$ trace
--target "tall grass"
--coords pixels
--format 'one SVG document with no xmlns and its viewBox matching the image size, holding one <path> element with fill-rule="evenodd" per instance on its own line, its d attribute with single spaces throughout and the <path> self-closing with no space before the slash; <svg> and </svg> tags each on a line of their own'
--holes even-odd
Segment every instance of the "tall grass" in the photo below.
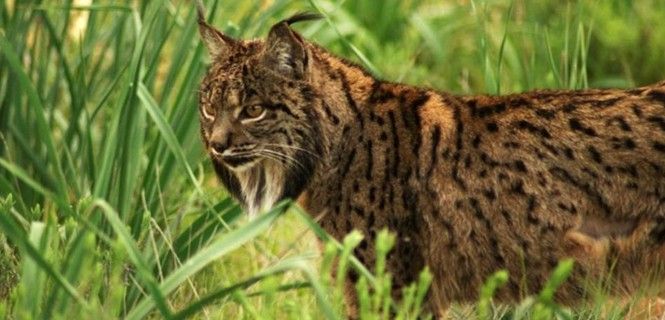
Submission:
<svg viewBox="0 0 665 320">
<path fill-rule="evenodd" d="M 362 316 L 372 319 L 392 314 L 406 319 L 418 316 L 428 278 L 409 288 L 402 304 L 391 300 L 385 289 L 390 277 L 380 266 L 362 266 L 350 254 L 354 240 L 327 246 L 323 257 L 318 257 L 315 238 L 328 238 L 309 216 L 285 202 L 253 221 L 245 221 L 240 210 L 215 181 L 199 142 L 196 100 L 197 86 L 208 60 L 198 39 L 192 2 L 171 0 L 76 2 L 72 0 L 25 0 L 0 2 L 0 318 L 142 318 L 146 316 L 178 319 L 193 316 L 207 318 L 339 318 L 343 313 L 340 284 L 329 278 L 333 271 L 326 263 L 339 256 L 362 274 L 358 289 Z M 244 38 L 264 36 L 271 24 L 300 10 L 321 11 L 327 19 L 297 27 L 307 37 L 362 64 L 382 78 L 464 93 L 476 92 L 507 93 L 542 87 L 630 86 L 656 81 L 664 76 L 665 6 L 662 0 L 592 2 L 462 1 L 409 0 L 401 1 L 254 0 L 250 1 L 207 1 L 211 21 L 230 35 Z M 527 301 L 511 315 L 517 318 L 532 311 L 549 316 L 552 310 Z M 491 295 L 479 296 L 479 317 L 502 316 L 491 307 Z M 385 251 L 390 247 L 390 237 L 382 234 Z"/>
</svg>

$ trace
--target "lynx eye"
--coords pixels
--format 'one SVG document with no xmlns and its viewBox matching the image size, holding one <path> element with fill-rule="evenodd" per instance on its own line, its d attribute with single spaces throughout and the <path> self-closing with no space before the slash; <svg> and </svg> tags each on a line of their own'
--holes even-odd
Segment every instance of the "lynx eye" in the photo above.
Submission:
<svg viewBox="0 0 665 320">
<path fill-rule="evenodd" d="M 259 120 L 256 118 L 259 118 L 263 116 L 266 110 L 265 109 L 262 105 L 251 105 L 244 108 L 241 114 L 241 118 L 243 119 L 250 120 Z"/>
<path fill-rule="evenodd" d="M 205 104 L 201 109 L 202 113 L 204 117 L 211 121 L 214 120 L 215 116 L 215 112 L 214 108 L 212 104 Z"/>
</svg>

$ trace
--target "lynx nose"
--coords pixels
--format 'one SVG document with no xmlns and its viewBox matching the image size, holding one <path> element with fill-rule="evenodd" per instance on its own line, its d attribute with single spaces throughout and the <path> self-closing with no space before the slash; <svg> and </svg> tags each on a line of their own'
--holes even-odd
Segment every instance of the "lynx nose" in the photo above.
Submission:
<svg viewBox="0 0 665 320">
<path fill-rule="evenodd" d="M 224 150 L 228 149 L 229 145 L 227 143 L 217 142 L 211 142 L 211 151 L 217 155 L 221 155 L 222 154 Z"/>
<path fill-rule="evenodd" d="M 221 154 L 231 146 L 231 134 L 218 129 L 214 130 L 210 139 L 210 148 L 212 153 L 217 156 L 221 156 Z"/>
</svg>

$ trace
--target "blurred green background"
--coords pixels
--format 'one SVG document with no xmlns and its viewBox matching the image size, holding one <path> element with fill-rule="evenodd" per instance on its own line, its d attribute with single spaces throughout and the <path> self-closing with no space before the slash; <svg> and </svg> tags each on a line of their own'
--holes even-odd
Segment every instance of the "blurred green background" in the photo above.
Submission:
<svg viewBox="0 0 665 320">
<path fill-rule="evenodd" d="M 339 314 L 340 306 L 328 306 L 325 272 L 320 271 L 319 246 L 311 231 L 317 228 L 298 213 L 274 211 L 257 221 L 247 222 L 216 181 L 199 141 L 196 93 L 208 59 L 198 40 L 192 1 L 160 0 L 132 1 L 4 0 L 0 5 L 0 316 L 20 319 L 80 317 L 114 318 L 143 316 L 177 318 L 192 314 L 202 318 L 281 318 L 315 319 Z M 432 87 L 461 94 L 518 92 L 539 88 L 632 87 L 665 79 L 665 0 L 545 1 L 462 1 L 404 0 L 206 1 L 211 22 L 230 35 L 244 38 L 263 37 L 272 24 L 299 11 L 323 12 L 327 19 L 294 26 L 306 37 L 344 57 L 360 63 L 382 79 Z"/>
</svg>

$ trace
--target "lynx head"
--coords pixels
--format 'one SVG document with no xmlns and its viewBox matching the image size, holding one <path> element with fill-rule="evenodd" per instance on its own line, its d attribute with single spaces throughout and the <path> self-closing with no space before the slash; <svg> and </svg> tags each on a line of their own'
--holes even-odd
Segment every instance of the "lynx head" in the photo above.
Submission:
<svg viewBox="0 0 665 320">
<path fill-rule="evenodd" d="M 321 132 L 313 106 L 321 103 L 320 96 L 310 82 L 311 45 L 289 27 L 291 23 L 319 18 L 312 14 L 300 14 L 274 25 L 265 40 L 245 40 L 235 39 L 214 28 L 205 21 L 203 8 L 199 0 L 198 21 L 201 38 L 210 55 L 211 65 L 201 84 L 199 96 L 199 108 L 202 140 L 218 175 L 228 190 L 245 208 L 251 215 L 260 210 L 268 208 L 281 199 L 297 197 L 309 182 L 322 151 Z"/>
</svg>

